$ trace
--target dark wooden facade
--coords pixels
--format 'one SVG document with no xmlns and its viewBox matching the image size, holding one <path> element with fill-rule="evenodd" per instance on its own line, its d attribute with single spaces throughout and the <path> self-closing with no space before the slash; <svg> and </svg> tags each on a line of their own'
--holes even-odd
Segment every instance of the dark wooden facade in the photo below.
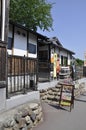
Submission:
<svg viewBox="0 0 86 130">
<path fill-rule="evenodd" d="M 37 80 L 37 59 L 30 58 L 23 56 L 25 57 L 20 56 L 16 56 L 8 55 L 8 66 L 7 64 L 8 70 L 7 68 L 8 72 L 8 76 L 7 74 L 8 79 L 7 88 L 7 97 L 11 97 L 10 96 L 18 94 L 23 93 L 23 94 L 28 92 L 29 91 L 36 90 Z"/>
<path fill-rule="evenodd" d="M 41 41 L 39 42 L 38 43 L 38 82 L 50 81 L 50 72 L 51 68 L 50 57 L 50 44 L 47 43 L 49 42 Z"/>
<path fill-rule="evenodd" d="M 0 0 L 0 88 L 6 87 L 7 75 L 7 66 L 6 68 L 7 64 L 7 44 L 8 30 L 8 12 L 9 4 L 9 0 Z"/>
</svg>

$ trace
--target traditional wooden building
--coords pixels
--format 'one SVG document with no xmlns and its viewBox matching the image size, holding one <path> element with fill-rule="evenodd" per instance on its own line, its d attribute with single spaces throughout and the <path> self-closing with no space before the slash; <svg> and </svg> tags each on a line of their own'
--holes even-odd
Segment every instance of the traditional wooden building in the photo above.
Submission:
<svg viewBox="0 0 86 130">
<path fill-rule="evenodd" d="M 36 90 L 36 88 L 39 78 L 41 71 L 40 73 L 39 56 L 39 40 L 42 39 L 46 39 L 46 37 L 29 29 L 25 27 L 10 21 L 9 25 L 8 42 L 7 50 L 8 54 L 8 93 L 15 93 L 16 91 L 20 91 L 22 92 L 32 90 Z"/>
<path fill-rule="evenodd" d="M 48 74 L 45 74 L 46 70 L 44 71 L 43 69 L 44 75 L 45 75 L 50 78 L 47 79 L 51 80 L 51 77 L 56 78 L 56 69 L 59 65 L 60 67 L 65 66 L 70 66 L 73 60 L 73 55 L 75 54 L 74 52 L 63 47 L 63 46 L 58 39 L 59 38 L 53 37 L 51 38 L 47 38 L 46 40 L 44 39 L 39 42 L 42 44 L 39 44 L 39 53 L 38 51 L 39 55 L 39 61 L 43 62 L 45 65 L 47 62 L 47 68 Z"/>
<path fill-rule="evenodd" d="M 3 37 L 2 32 L 3 28 L 2 28 L 1 29 L 1 41 L 0 48 L 1 46 L 0 53 L 0 67 L 2 67 L 2 69 L 0 69 L 0 81 L 1 79 L 0 83 L 4 85 L 1 85 L 1 88 L 3 87 L 0 91 L 1 92 L 4 93 L 4 96 L 0 98 L 4 100 L 3 104 L 1 104 L 2 108 L 1 109 L 5 108 L 5 102 L 7 102 L 6 98 L 10 97 L 16 94 L 24 94 L 32 91 L 31 98 L 30 100 L 34 99 L 34 95 L 36 100 L 37 99 L 39 98 L 39 93 L 35 91 L 37 88 L 38 83 L 42 81 L 51 81 L 52 61 L 51 63 L 52 56 L 56 56 L 54 59 L 54 65 L 53 63 L 54 73 L 56 73 L 56 68 L 55 66 L 59 55 L 60 63 L 61 64 L 62 55 L 65 59 L 69 60 L 65 63 L 69 63 L 70 58 L 74 53 L 64 48 L 58 41 L 58 40 L 54 42 L 55 38 L 53 38 L 53 41 L 45 36 L 42 35 L 27 28 L 23 26 L 10 21 L 9 26 L 9 30 Z M 16 98 L 13 99 L 12 107 L 16 106 Z M 21 103 L 20 101 L 22 98 L 18 97 L 18 105 L 23 103 L 23 99 Z M 29 95 L 25 94 L 28 96 L 23 96 L 29 98 Z M 25 98 L 24 104 L 27 100 Z M 56 75 L 54 75 L 54 78 L 56 78 Z M 5 27 L 8 23 L 6 25 L 4 24 Z M 8 29 L 6 28 L 4 28 L 4 29 Z M 3 90 L 3 92 L 1 91 L 2 90 Z M 2 50 L 3 48 L 3 52 Z M 3 68 L 3 72 L 2 70 Z"/>
<path fill-rule="evenodd" d="M 61 66 L 65 65 L 66 66 L 70 65 L 70 64 L 72 60 L 72 55 L 75 53 L 63 47 L 62 45 L 57 38 L 54 37 L 51 39 L 38 33 L 31 30 L 19 24 L 13 23 L 15 22 L 10 21 L 9 25 L 8 40 L 7 53 L 8 51 L 8 72 L 7 74 L 8 78 L 7 93 L 9 94 L 19 92 L 23 92 L 31 90 L 36 90 L 37 88 L 38 82 L 49 81 L 51 81 L 51 73 L 53 70 L 53 78 L 56 78 L 56 70 L 57 64 Z"/>
<path fill-rule="evenodd" d="M 55 73 L 56 69 L 55 66 L 59 55 L 60 60 L 60 64 L 64 65 L 64 62 L 68 64 L 69 65 L 70 58 L 74 53 L 64 48 L 58 41 L 57 39 L 56 42 L 54 37 L 53 41 L 45 36 L 42 35 L 27 28 L 23 26 L 10 21 L 10 24 L 8 21 L 9 0 L 0 0 L 0 111 L 9 109 L 24 103 L 35 99 L 39 100 L 39 92 L 34 90 L 37 90 L 37 86 L 39 82 L 47 81 L 51 81 L 51 76 L 52 64 L 51 60 L 54 53 L 54 71 Z M 16 98 L 10 98 L 16 94 L 18 95 L 22 94 L 26 94 L 24 95 L 14 97 Z M 9 98 L 9 100 L 6 98 Z"/>
<path fill-rule="evenodd" d="M 17 57 L 17 58 L 26 56 L 25 57 L 30 59 L 31 61 L 32 59 L 32 63 L 31 63 L 27 64 L 29 67 L 29 68 L 27 67 L 29 71 L 28 70 L 29 80 L 32 78 L 33 78 L 36 84 L 41 81 L 50 81 L 51 79 L 51 72 L 53 69 L 55 76 L 54 74 L 54 78 L 56 78 L 56 68 L 55 66 L 57 63 L 58 60 L 58 64 L 61 66 L 65 65 L 66 66 L 70 65 L 70 64 L 72 60 L 72 55 L 75 53 L 63 47 L 62 45 L 57 38 L 54 37 L 51 39 L 38 33 L 28 29 L 23 26 L 20 25 L 12 22 L 11 21 L 9 27 L 8 42 L 8 55 L 12 56 Z M 13 70 L 11 72 L 9 69 L 9 75 L 12 73 L 14 73 L 14 76 L 16 72 L 18 74 L 21 73 Z M 12 63 L 10 63 L 9 68 L 12 68 Z M 18 61 L 15 60 L 16 64 Z M 16 69 L 19 71 L 22 71 L 20 70 Z M 54 57 L 55 55 L 56 57 L 56 58 Z M 16 65 L 15 63 L 14 67 Z M 32 66 L 31 64 L 32 64 L 34 65 Z M 23 67 L 24 63 L 22 66 Z M 52 60 L 53 58 L 53 62 Z M 19 67 L 20 69 L 20 66 Z"/>
</svg>

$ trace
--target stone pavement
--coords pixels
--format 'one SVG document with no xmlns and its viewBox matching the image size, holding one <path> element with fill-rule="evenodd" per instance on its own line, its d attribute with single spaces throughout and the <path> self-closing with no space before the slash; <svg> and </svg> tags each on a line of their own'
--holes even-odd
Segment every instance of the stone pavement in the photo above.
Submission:
<svg viewBox="0 0 86 130">
<path fill-rule="evenodd" d="M 68 111 L 68 107 L 67 109 L 60 109 L 56 106 L 52 106 L 45 103 L 42 103 L 44 115 L 44 121 L 36 127 L 32 129 L 35 130 L 86 130 L 86 93 L 82 95 L 79 98 L 75 99 L 74 108 L 71 112 Z"/>
</svg>

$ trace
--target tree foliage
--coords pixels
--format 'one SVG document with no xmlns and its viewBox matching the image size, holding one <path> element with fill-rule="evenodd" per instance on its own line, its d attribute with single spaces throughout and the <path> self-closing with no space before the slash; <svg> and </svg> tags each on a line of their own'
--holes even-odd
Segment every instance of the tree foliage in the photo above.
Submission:
<svg viewBox="0 0 86 130">
<path fill-rule="evenodd" d="M 78 58 L 76 60 L 76 65 L 80 65 L 80 66 L 84 64 L 84 61 Z"/>
<path fill-rule="evenodd" d="M 51 31 L 49 30 L 52 29 L 52 25 L 53 21 L 51 14 L 51 9 L 53 4 L 49 3 L 45 0 L 10 0 L 10 14 L 9 12 L 10 20 L 11 20 L 17 23 L 19 23 L 29 28 L 30 29 L 34 29 L 32 30 L 36 31 L 38 27 L 42 30 L 44 31 L 45 30 Z"/>
</svg>

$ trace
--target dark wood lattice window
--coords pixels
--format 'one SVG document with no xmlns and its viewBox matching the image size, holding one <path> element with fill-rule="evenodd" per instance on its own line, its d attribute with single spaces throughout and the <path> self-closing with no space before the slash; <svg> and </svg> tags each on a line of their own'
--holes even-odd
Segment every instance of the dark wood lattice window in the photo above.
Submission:
<svg viewBox="0 0 86 130">
<path fill-rule="evenodd" d="M 12 49 L 12 44 L 13 38 L 9 37 L 8 38 L 8 49 L 12 50 L 10 49 Z"/>
<path fill-rule="evenodd" d="M 6 48 L 2 47 L 4 48 L 0 47 L 0 81 L 5 81 L 6 79 Z"/>
<path fill-rule="evenodd" d="M 1 24 L 2 18 L 2 5 L 1 7 L 2 3 L 2 0 L 0 0 L 0 40 L 1 38 L 1 30 L 2 24 L 1 26 L 2 22 Z"/>
</svg>

